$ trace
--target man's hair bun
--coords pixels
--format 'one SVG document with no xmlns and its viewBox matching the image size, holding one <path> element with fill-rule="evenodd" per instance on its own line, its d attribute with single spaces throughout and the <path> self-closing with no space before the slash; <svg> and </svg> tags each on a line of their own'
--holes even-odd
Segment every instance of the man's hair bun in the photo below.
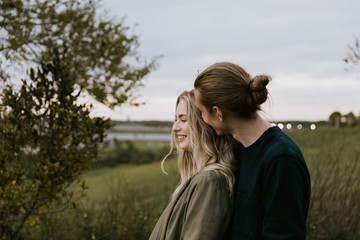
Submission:
<svg viewBox="0 0 360 240">
<path fill-rule="evenodd" d="M 268 91 L 266 87 L 269 82 L 271 81 L 271 77 L 267 75 L 259 75 L 252 78 L 252 79 L 249 83 L 249 89 L 251 96 L 255 103 L 260 105 L 260 104 L 264 103 L 267 99 L 268 93 Z"/>
</svg>

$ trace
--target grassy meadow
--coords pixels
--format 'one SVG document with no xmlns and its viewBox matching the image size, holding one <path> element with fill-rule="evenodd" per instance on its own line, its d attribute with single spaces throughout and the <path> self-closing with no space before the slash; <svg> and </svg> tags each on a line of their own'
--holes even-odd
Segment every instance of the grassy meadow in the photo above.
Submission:
<svg viewBox="0 0 360 240">
<path fill-rule="evenodd" d="M 176 160 L 168 160 L 165 165 L 167 175 L 161 171 L 160 160 L 144 164 L 121 164 L 116 166 L 99 168 L 84 172 L 83 177 L 88 185 L 87 196 L 79 200 L 79 207 L 55 214 L 41 216 L 42 225 L 36 226 L 30 237 L 34 239 L 60 239 L 147 239 L 157 219 L 166 205 L 178 179 Z M 352 128 L 332 129 L 324 127 L 312 131 L 308 130 L 288 132 L 302 150 L 308 165 L 311 177 L 312 187 L 312 194 L 308 222 L 308 239 L 321 240 L 335 240 L 360 239 L 360 146 L 360 128 Z"/>
<path fill-rule="evenodd" d="M 88 186 L 86 200 L 92 202 L 101 202 L 111 197 L 120 187 L 127 188 L 128 191 L 138 192 L 138 198 L 145 198 L 153 195 L 155 196 L 160 189 L 176 186 L 178 179 L 176 160 L 172 159 L 166 162 L 165 166 L 165 170 L 168 174 L 163 173 L 160 167 L 160 161 L 151 163 L 138 165 L 124 164 L 111 168 L 107 168 L 92 170 L 84 174 L 83 177 Z"/>
</svg>

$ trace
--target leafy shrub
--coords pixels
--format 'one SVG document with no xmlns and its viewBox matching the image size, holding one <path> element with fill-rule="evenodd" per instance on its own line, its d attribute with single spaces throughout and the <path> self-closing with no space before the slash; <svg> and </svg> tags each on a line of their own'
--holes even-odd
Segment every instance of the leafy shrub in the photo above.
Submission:
<svg viewBox="0 0 360 240">
<path fill-rule="evenodd" d="M 0 95 L 0 213 L 0 239 L 22 239 L 25 235 L 22 229 L 34 226 L 41 223 L 39 215 L 45 214 L 56 209 L 58 210 L 69 207 L 75 201 L 73 192 L 67 187 L 76 180 L 84 191 L 84 185 L 80 178 L 81 171 L 88 168 L 88 159 L 96 158 L 98 153 L 98 145 L 104 140 L 104 133 L 108 126 L 107 121 L 100 118 L 90 118 L 89 111 L 85 105 L 80 105 L 76 103 L 78 96 L 75 85 L 63 64 L 59 53 L 55 50 L 53 62 L 43 64 L 36 70 L 30 69 L 30 77 L 28 81 L 23 80 L 19 90 L 10 85 L 5 86 Z"/>
</svg>

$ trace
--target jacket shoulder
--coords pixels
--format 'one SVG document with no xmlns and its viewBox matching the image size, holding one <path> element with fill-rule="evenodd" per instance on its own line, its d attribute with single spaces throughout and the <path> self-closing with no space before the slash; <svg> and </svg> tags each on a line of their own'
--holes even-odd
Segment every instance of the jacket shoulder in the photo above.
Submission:
<svg viewBox="0 0 360 240">
<path fill-rule="evenodd" d="M 195 175 L 192 180 L 192 183 L 197 185 L 198 184 L 213 182 L 218 182 L 216 183 L 222 184 L 226 183 L 226 179 L 224 175 L 218 171 L 216 170 L 205 170 Z"/>
</svg>

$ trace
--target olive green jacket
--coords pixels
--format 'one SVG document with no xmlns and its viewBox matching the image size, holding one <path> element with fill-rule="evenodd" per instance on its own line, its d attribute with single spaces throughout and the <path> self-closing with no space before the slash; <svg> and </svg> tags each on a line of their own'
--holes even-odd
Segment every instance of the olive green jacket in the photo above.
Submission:
<svg viewBox="0 0 360 240">
<path fill-rule="evenodd" d="M 233 199 L 230 195 L 227 182 L 224 175 L 214 170 L 209 170 L 197 174 L 187 181 L 176 196 L 175 195 L 158 220 L 149 239 L 152 240 L 175 240 L 179 239 L 190 240 L 211 240 L 228 239 L 227 234 L 230 234 L 230 228 L 233 210 Z"/>
</svg>

